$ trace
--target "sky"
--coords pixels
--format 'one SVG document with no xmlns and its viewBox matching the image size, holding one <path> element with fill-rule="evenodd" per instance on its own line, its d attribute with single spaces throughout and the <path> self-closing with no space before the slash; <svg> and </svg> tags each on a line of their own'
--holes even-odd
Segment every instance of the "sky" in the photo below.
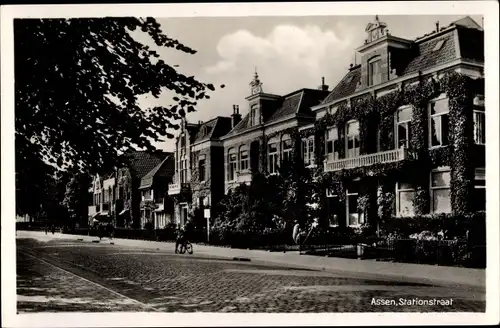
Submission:
<svg viewBox="0 0 500 328">
<path fill-rule="evenodd" d="M 189 76 L 193 75 L 200 81 L 217 85 L 225 84 L 225 89 L 218 88 L 210 94 L 211 99 L 200 101 L 196 112 L 188 114 L 187 119 L 191 122 L 206 121 L 217 116 L 229 116 L 232 112 L 233 105 L 238 105 L 243 116 L 249 111 L 245 97 L 251 94 L 249 85 L 256 69 L 263 84 L 263 92 L 284 95 L 302 88 L 317 88 L 321 83 L 322 76 L 331 91 L 347 72 L 350 64 L 359 63 L 354 50 L 364 44 L 365 28 L 368 23 L 374 21 L 374 16 L 272 16 L 251 17 L 222 17 L 156 18 L 165 34 L 196 50 L 196 54 L 192 55 L 168 48 L 158 49 L 147 36 L 140 32 L 134 34 L 135 38 L 157 49 L 162 59 L 184 74 Z M 379 20 L 386 23 L 389 31 L 392 35 L 408 39 L 414 39 L 434 30 L 438 21 L 442 27 L 465 16 L 440 15 L 430 16 L 389 16 L 379 15 Z M 139 97 L 140 106 L 146 108 L 151 106 L 172 104 L 172 93 L 165 92 L 158 99 L 148 95 Z M 174 151 L 174 140 L 167 140 L 155 144 L 158 148 L 167 151 Z M 482 16 L 470 16 L 481 26 Z"/>
</svg>

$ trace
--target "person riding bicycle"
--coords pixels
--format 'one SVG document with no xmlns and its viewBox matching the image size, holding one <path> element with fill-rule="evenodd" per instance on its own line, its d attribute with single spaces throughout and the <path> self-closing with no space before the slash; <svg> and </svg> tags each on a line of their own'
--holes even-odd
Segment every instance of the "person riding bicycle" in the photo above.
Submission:
<svg viewBox="0 0 500 328">
<path fill-rule="evenodd" d="M 175 249 L 175 253 L 179 253 L 179 245 L 183 245 L 186 241 L 186 235 L 185 228 L 183 227 L 181 227 L 177 229 L 176 233 L 177 233 Z"/>
</svg>

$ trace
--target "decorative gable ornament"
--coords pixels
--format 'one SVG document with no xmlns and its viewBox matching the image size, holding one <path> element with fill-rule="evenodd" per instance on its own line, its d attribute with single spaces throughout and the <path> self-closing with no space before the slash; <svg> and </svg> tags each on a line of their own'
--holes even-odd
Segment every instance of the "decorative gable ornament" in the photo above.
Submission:
<svg viewBox="0 0 500 328">
<path fill-rule="evenodd" d="M 251 93 L 252 95 L 259 94 L 263 92 L 263 88 L 262 87 L 263 83 L 260 80 L 257 71 L 255 71 L 254 78 L 250 83 L 251 89 Z"/>
<path fill-rule="evenodd" d="M 387 33 L 387 24 L 383 22 L 380 22 L 379 19 L 378 15 L 375 16 L 375 21 L 370 23 L 366 26 L 365 31 L 367 35 L 366 43 L 372 42 L 386 35 Z"/>
</svg>

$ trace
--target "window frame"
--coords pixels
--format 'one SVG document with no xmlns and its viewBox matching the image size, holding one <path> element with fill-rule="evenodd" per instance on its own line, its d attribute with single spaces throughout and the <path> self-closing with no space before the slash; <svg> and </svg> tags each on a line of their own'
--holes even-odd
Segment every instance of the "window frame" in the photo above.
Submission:
<svg viewBox="0 0 500 328">
<path fill-rule="evenodd" d="M 411 134 L 411 123 L 413 116 L 413 106 L 411 105 L 404 105 L 399 107 L 394 116 L 395 126 L 394 125 L 395 143 L 395 149 L 397 149 L 401 148 L 399 144 L 399 126 L 401 125 L 405 125 L 406 129 L 406 143 L 405 147 L 407 150 L 410 146 Z M 399 113 L 404 110 L 408 110 L 406 109 L 410 109 L 411 113 L 410 118 L 408 119 L 403 120 L 399 121 Z"/>
<path fill-rule="evenodd" d="M 451 213 L 451 186 L 450 188 L 451 182 L 451 168 L 449 167 L 438 167 L 438 168 L 431 170 L 429 177 L 429 183 L 431 206 L 431 213 Z M 449 190 L 450 194 L 449 198 L 450 204 L 450 212 L 436 212 L 436 210 L 434 204 L 435 203 L 434 198 L 434 194 L 435 190 Z M 435 173 L 443 173 L 447 172 L 450 174 L 450 184 L 449 182 L 447 186 L 434 186 L 432 185 L 433 175 Z"/>
<path fill-rule="evenodd" d="M 267 145 L 267 165 L 269 174 L 277 174 L 278 172 L 279 160 L 279 142 L 277 141 L 269 141 Z M 271 147 L 271 146 L 275 146 L 276 150 L 272 152 L 270 151 Z"/>
<path fill-rule="evenodd" d="M 302 141 L 302 145 L 301 149 L 302 153 L 302 159 L 306 167 L 311 167 L 315 165 L 316 164 L 315 159 L 315 143 L 314 136 L 308 136 L 310 137 L 303 138 Z"/>
<path fill-rule="evenodd" d="M 474 136 L 473 134 L 474 139 L 474 143 L 478 145 L 485 145 L 486 143 L 486 121 L 485 123 L 486 115 L 483 107 L 483 110 L 474 109 L 473 112 L 473 116 L 474 132 L 473 130 Z M 477 125 L 476 118 L 477 117 L 479 117 L 482 116 L 482 124 L 484 124 L 484 126 L 480 125 L 480 131 L 481 135 L 476 134 L 477 128 L 476 123 Z"/>
<path fill-rule="evenodd" d="M 358 224 L 350 224 L 349 220 L 350 216 L 349 205 L 349 197 L 352 196 L 356 196 L 358 200 L 359 196 L 359 191 L 353 192 L 349 192 L 349 188 L 346 188 L 346 196 L 345 200 L 346 212 L 346 226 L 349 227 L 359 227 L 365 223 L 364 213 L 360 213 L 356 211 L 356 213 L 358 216 L 357 220 Z M 356 204 L 356 210 L 358 205 L 359 204 Z"/>
<path fill-rule="evenodd" d="M 333 126 L 328 128 L 325 132 L 325 154 L 327 161 L 335 161 L 340 159 L 340 149 L 336 150 L 335 146 L 335 142 L 340 143 L 339 132 L 338 126 Z M 330 153 L 328 149 L 328 145 L 331 141 L 332 145 L 332 152 Z M 331 131 L 334 131 L 335 133 L 330 134 Z M 329 135 L 333 136 L 330 140 Z M 334 155 L 337 154 L 337 156 Z"/>
<path fill-rule="evenodd" d="M 396 217 L 404 217 L 401 213 L 400 193 L 403 192 L 413 192 L 413 198 L 415 195 L 415 187 L 409 188 L 400 188 L 400 185 L 401 181 L 397 181 L 395 185 L 396 197 Z M 412 213 L 408 216 L 414 216 L 415 214 L 415 209 L 412 203 Z"/>
<path fill-rule="evenodd" d="M 354 147 L 351 149 L 356 149 L 358 150 L 354 152 L 354 156 L 350 156 L 349 151 L 349 142 L 350 138 L 349 133 L 349 125 L 355 123 L 357 124 L 357 134 L 352 136 L 353 137 L 353 145 L 355 146 L 356 135 L 357 136 L 358 144 L 360 144 L 360 124 L 358 120 L 348 120 L 350 121 L 346 122 L 345 129 L 345 158 L 355 158 L 360 156 L 360 147 Z"/>
<path fill-rule="evenodd" d="M 227 169 L 228 167 L 227 176 L 227 181 L 236 181 L 237 175 L 237 169 L 238 155 L 235 148 L 231 148 L 228 150 L 227 161 Z M 232 156 L 234 156 L 234 159 L 232 159 Z"/>
<path fill-rule="evenodd" d="M 328 205 L 328 223 L 329 227 L 337 227 L 339 226 L 339 222 L 340 216 L 337 216 L 336 224 L 331 224 L 330 217 L 331 213 L 330 200 L 331 198 L 335 198 L 339 203 L 340 206 L 342 206 L 342 204 L 337 194 L 330 194 L 327 188 L 326 192 Z"/>
<path fill-rule="evenodd" d="M 367 62 L 368 66 L 368 86 L 374 86 L 379 84 L 382 82 L 381 75 L 381 56 L 377 56 L 372 58 Z M 376 74 L 374 73 L 374 69 L 373 69 L 375 64 L 379 65 L 378 66 L 378 70 Z M 374 76 L 377 76 L 377 80 L 374 79 Z"/>
<path fill-rule="evenodd" d="M 198 174 L 199 182 L 205 182 L 206 180 L 206 155 L 200 155 L 198 158 Z M 202 164 L 203 162 L 203 166 Z"/>
<path fill-rule="evenodd" d="M 280 146 L 281 152 L 281 162 L 288 162 L 292 161 L 292 157 L 293 145 L 292 139 L 288 136 L 284 136 L 281 140 L 281 148 Z M 285 148 L 285 143 L 286 143 L 289 142 L 290 144 L 289 148 Z"/>
<path fill-rule="evenodd" d="M 249 170 L 250 156 L 248 148 L 246 145 L 241 145 L 243 146 L 240 146 L 238 154 L 239 156 L 239 169 L 241 172 L 245 172 Z M 247 157 L 243 158 L 243 153 L 246 152 L 246 156 Z"/>
<path fill-rule="evenodd" d="M 443 144 L 443 127 L 442 116 L 447 115 L 448 117 L 448 126 L 449 124 L 449 100 L 444 92 L 442 94 L 435 98 L 429 101 L 428 106 L 428 145 L 430 149 L 434 148 L 445 147 L 449 145 L 449 135 L 450 133 L 449 126 L 447 127 L 448 133 L 447 140 L 446 144 Z M 432 130 L 433 118 L 439 117 L 440 127 L 440 145 L 433 145 L 432 134 Z M 432 105 L 439 101 L 447 101 L 447 111 L 442 113 L 432 114 Z"/>
</svg>

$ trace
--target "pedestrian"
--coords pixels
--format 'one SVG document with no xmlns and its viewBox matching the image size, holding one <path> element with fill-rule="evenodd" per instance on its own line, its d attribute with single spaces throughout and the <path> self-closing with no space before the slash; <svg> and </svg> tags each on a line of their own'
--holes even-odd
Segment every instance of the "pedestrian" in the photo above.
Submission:
<svg viewBox="0 0 500 328">
<path fill-rule="evenodd" d="M 49 230 L 48 225 L 47 223 L 45 226 L 45 233 L 47 236 L 48 233 L 48 228 Z"/>
<path fill-rule="evenodd" d="M 298 221 L 295 221 L 295 225 L 293 229 L 292 237 L 294 241 L 299 247 L 299 254 L 301 254 L 302 245 L 305 234 L 306 233 L 302 230 L 301 226 Z"/>
<path fill-rule="evenodd" d="M 56 225 L 52 224 L 51 229 L 52 234 L 54 235 L 55 233 L 55 226 Z"/>
<path fill-rule="evenodd" d="M 175 248 L 175 253 L 179 253 L 179 249 L 178 248 L 180 244 L 181 246 L 181 248 L 184 243 L 185 238 L 185 234 L 184 227 L 181 227 L 177 229 L 176 243 Z"/>
</svg>

